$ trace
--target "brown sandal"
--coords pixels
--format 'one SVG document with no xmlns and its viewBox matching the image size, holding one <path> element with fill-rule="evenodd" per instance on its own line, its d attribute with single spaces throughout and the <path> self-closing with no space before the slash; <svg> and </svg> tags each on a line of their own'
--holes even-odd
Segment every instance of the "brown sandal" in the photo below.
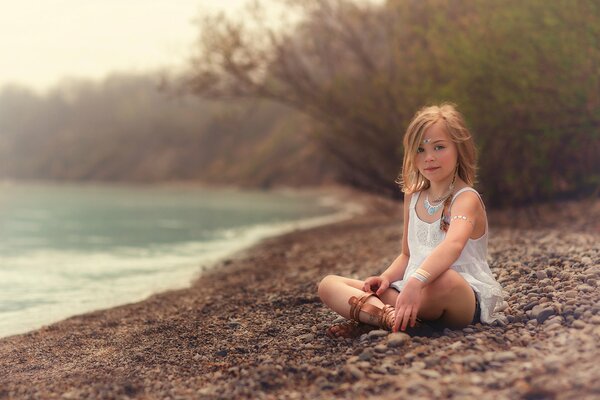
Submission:
<svg viewBox="0 0 600 400">
<path fill-rule="evenodd" d="M 350 311 L 350 315 L 351 319 L 360 323 L 359 315 L 361 311 L 366 313 L 369 317 L 368 323 L 379 327 L 386 330 L 392 330 L 395 319 L 395 308 L 389 305 L 384 305 L 383 309 L 365 302 L 372 296 L 376 295 L 373 293 L 367 293 L 359 298 L 352 296 L 348 302 L 351 306 Z"/>
<path fill-rule="evenodd" d="M 350 320 L 331 326 L 327 331 L 327 336 L 334 338 L 338 337 L 351 338 L 357 337 L 373 329 L 372 325 L 391 331 L 395 320 L 395 308 L 385 304 L 383 309 L 371 304 L 365 303 L 370 297 L 376 295 L 373 293 L 366 293 L 359 298 L 354 296 L 349 299 L 350 309 Z M 359 317 L 361 311 L 365 312 L 369 317 L 368 325 L 360 321 Z"/>
</svg>

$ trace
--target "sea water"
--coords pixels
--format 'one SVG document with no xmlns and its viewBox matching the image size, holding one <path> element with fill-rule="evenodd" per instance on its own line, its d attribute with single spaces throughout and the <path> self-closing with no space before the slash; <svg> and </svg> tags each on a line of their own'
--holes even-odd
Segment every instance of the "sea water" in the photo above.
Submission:
<svg viewBox="0 0 600 400">
<path fill-rule="evenodd" d="M 76 314 L 141 300 L 154 293 L 188 286 L 196 276 L 218 260 L 255 243 L 261 239 L 295 229 L 341 220 L 356 212 L 356 208 L 342 209 L 329 198 L 296 191 L 248 191 L 192 187 L 177 187 L 52 184 L 13 184 L 0 184 L 0 337 L 25 332 Z"/>
</svg>

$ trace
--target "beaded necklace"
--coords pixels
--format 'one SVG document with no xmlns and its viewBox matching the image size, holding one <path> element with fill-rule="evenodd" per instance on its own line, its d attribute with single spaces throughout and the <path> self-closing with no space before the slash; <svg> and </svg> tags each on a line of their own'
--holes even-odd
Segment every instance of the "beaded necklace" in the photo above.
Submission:
<svg viewBox="0 0 600 400">
<path fill-rule="evenodd" d="M 448 189 L 445 194 L 441 196 L 434 200 L 437 204 L 432 205 L 429 200 L 428 193 L 423 203 L 426 210 L 429 215 L 433 215 L 442 207 L 443 207 L 447 199 L 452 195 L 456 178 L 457 173 L 455 172 L 453 179 Z"/>
</svg>

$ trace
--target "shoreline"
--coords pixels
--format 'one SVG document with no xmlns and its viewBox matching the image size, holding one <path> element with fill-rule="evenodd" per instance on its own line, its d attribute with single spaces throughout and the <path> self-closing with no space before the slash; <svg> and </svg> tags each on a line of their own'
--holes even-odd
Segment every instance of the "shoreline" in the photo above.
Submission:
<svg viewBox="0 0 600 400">
<path fill-rule="evenodd" d="M 0 398 L 249 398 L 416 397 L 497 398 L 593 398 L 600 395 L 599 375 L 596 366 L 600 336 L 600 296 L 596 287 L 600 278 L 600 250 L 596 244 L 600 234 L 588 221 L 598 220 L 597 205 L 592 214 L 581 211 L 571 229 L 546 227 L 550 221 L 540 221 L 539 226 L 527 229 L 491 226 L 490 265 L 507 293 L 511 323 L 505 326 L 476 324 L 461 331 L 448 331 L 436 337 L 411 337 L 397 344 L 378 330 L 354 340 L 335 340 L 325 337 L 325 330 L 337 316 L 323 307 L 316 294 L 316 282 L 328 273 L 362 278 L 386 267 L 399 249 L 401 230 L 399 203 L 377 205 L 376 200 L 365 213 L 350 220 L 275 236 L 220 262 L 220 266 L 201 276 L 190 288 L 156 294 L 141 302 L 76 316 L 33 332 L 0 339 L 1 375 Z"/>
<path fill-rule="evenodd" d="M 221 261 L 234 257 L 238 254 L 250 249 L 266 239 L 284 235 L 288 233 L 343 221 L 349 219 L 366 212 L 365 194 L 356 193 L 353 189 L 341 186 L 329 186 L 331 187 L 302 189 L 286 188 L 266 191 L 274 194 L 293 197 L 297 195 L 313 197 L 317 205 L 330 208 L 330 212 L 327 214 L 299 219 L 268 224 L 262 224 L 250 227 L 242 232 L 235 238 L 234 245 L 230 245 L 225 249 L 218 250 L 215 254 L 199 257 L 198 261 L 185 270 L 191 271 L 185 274 L 185 282 L 180 279 L 173 281 L 169 284 L 153 285 L 158 288 L 145 290 L 145 294 L 124 298 L 119 301 L 112 301 L 104 306 L 100 304 L 95 308 L 75 307 L 71 312 L 51 312 L 57 315 L 51 319 L 46 319 L 38 324 L 22 324 L 11 329 L 7 329 L 0 335 L 0 339 L 27 333 L 64 320 L 74 316 L 108 309 L 145 300 L 151 296 L 167 291 L 190 288 L 201 275 L 217 267 Z M 361 201 L 343 202 L 341 198 L 361 195 Z M 29 182 L 24 185 L 39 186 L 45 184 L 57 185 L 46 182 Z M 191 189 L 206 188 L 195 185 L 187 185 Z M 226 188 L 233 191 L 246 191 L 241 188 Z M 70 183 L 75 188 L 83 185 Z M 178 187 L 181 185 L 169 185 L 164 187 Z M 104 187 L 121 187 L 112 184 Z"/>
</svg>

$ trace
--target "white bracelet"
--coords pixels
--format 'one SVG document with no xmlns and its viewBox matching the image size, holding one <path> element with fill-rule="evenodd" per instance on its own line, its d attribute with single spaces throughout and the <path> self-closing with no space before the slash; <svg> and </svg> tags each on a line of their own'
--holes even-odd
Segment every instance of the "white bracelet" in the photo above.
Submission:
<svg viewBox="0 0 600 400">
<path fill-rule="evenodd" d="M 465 216 L 460 215 L 456 215 L 451 217 L 450 222 L 454 221 L 455 220 L 463 220 L 472 224 L 473 225 L 474 225 L 473 221 Z"/>
<path fill-rule="evenodd" d="M 421 274 L 417 272 L 416 272 L 411 275 L 411 277 L 412 277 L 422 282 L 422 283 L 426 283 L 427 282 L 427 278 Z"/>
</svg>

